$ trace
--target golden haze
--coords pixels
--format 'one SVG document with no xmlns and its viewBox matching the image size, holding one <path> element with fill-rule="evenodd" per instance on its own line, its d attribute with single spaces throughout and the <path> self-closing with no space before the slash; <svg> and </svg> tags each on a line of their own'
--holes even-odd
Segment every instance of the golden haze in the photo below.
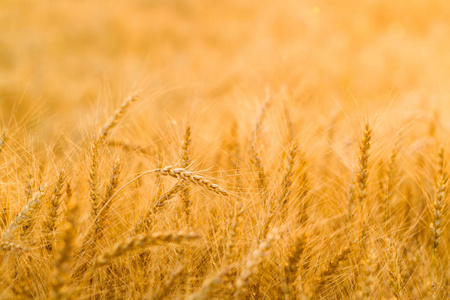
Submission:
<svg viewBox="0 0 450 300">
<path fill-rule="evenodd" d="M 450 88 L 450 2 L 442 0 L 376 1 L 166 0 L 95 1 L 5 0 L 0 2 L 0 216 L 1 236 L 0 299 L 300 299 L 447 299 L 450 295 L 448 184 Z"/>
</svg>

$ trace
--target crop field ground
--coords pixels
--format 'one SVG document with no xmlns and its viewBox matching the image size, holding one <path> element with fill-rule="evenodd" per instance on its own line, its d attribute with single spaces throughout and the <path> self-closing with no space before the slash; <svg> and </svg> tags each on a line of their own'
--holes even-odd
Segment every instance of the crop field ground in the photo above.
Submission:
<svg viewBox="0 0 450 300">
<path fill-rule="evenodd" d="M 450 213 L 448 206 L 450 159 L 450 2 L 446 0 L 343 0 L 217 1 L 195 0 L 78 0 L 0 0 L 0 299 L 414 299 L 450 299 Z"/>
</svg>

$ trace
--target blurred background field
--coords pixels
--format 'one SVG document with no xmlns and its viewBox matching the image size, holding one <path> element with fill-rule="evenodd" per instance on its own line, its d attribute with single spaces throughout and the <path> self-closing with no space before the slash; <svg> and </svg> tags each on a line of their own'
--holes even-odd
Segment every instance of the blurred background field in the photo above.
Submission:
<svg viewBox="0 0 450 300">
<path fill-rule="evenodd" d="M 12 113 L 18 121 L 27 118 L 29 125 L 38 123 L 52 131 L 68 124 L 76 124 L 86 114 L 94 115 L 104 107 L 109 108 L 136 87 L 152 95 L 146 101 L 156 120 L 160 111 L 165 110 L 178 117 L 195 102 L 200 107 L 208 106 L 208 114 L 232 110 L 237 106 L 247 106 L 248 98 L 262 98 L 267 88 L 274 92 L 284 91 L 292 101 L 291 106 L 319 114 L 318 120 L 340 111 L 375 114 L 398 107 L 406 115 L 422 111 L 427 112 L 448 107 L 450 79 L 450 3 L 446 1 L 348 1 L 266 1 L 137 0 L 123 1 L 61 1 L 3 0 L 0 4 L 0 106 L 3 123 L 7 123 Z"/>
</svg>

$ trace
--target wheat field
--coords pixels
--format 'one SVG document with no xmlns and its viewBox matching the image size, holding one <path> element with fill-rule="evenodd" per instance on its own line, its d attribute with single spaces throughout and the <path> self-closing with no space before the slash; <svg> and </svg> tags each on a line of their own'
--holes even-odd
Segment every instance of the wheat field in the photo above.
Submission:
<svg viewBox="0 0 450 300">
<path fill-rule="evenodd" d="M 0 299 L 450 299 L 450 249 L 448 179 L 450 152 L 450 2 L 443 0 L 363 0 L 249 1 L 160 0 L 97 1 L 2 0 L 0 10 Z"/>
</svg>

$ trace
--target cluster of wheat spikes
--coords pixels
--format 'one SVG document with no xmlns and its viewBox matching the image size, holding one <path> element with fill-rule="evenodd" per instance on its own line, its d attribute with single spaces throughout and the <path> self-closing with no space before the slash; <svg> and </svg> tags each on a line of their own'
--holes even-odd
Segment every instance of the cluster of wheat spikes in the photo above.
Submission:
<svg viewBox="0 0 450 300">
<path fill-rule="evenodd" d="M 428 140 L 427 153 L 414 148 L 413 154 L 401 150 L 410 146 L 399 141 L 387 151 L 380 151 L 374 128 L 366 121 L 359 139 L 359 148 L 350 167 L 336 164 L 339 155 L 326 157 L 325 168 L 316 167 L 314 162 L 308 162 L 308 145 L 301 141 L 288 114 L 284 114 L 289 130 L 287 144 L 280 146 L 282 159 L 275 163 L 266 160 L 263 124 L 277 104 L 268 97 L 257 115 L 248 139 L 240 138 L 238 122 L 233 123 L 228 143 L 220 152 L 227 153 L 228 161 L 217 162 L 215 176 L 208 176 L 192 167 L 200 159 L 192 149 L 196 136 L 188 124 L 174 160 L 165 159 L 161 151 L 141 151 L 144 147 L 112 139 L 113 131 L 139 97 L 137 93 L 125 101 L 85 148 L 84 159 L 89 168 L 78 168 L 70 163 L 72 159 L 49 159 L 31 177 L 17 166 L 22 158 L 13 131 L 5 129 L 0 136 L 2 231 L 1 236 L 0 299 L 11 299 L 222 299 L 447 299 L 450 295 L 450 264 L 447 204 L 448 180 L 445 147 Z M 140 154 L 151 167 L 145 170 L 129 161 Z M 406 168 L 414 164 L 414 171 Z"/>
</svg>

